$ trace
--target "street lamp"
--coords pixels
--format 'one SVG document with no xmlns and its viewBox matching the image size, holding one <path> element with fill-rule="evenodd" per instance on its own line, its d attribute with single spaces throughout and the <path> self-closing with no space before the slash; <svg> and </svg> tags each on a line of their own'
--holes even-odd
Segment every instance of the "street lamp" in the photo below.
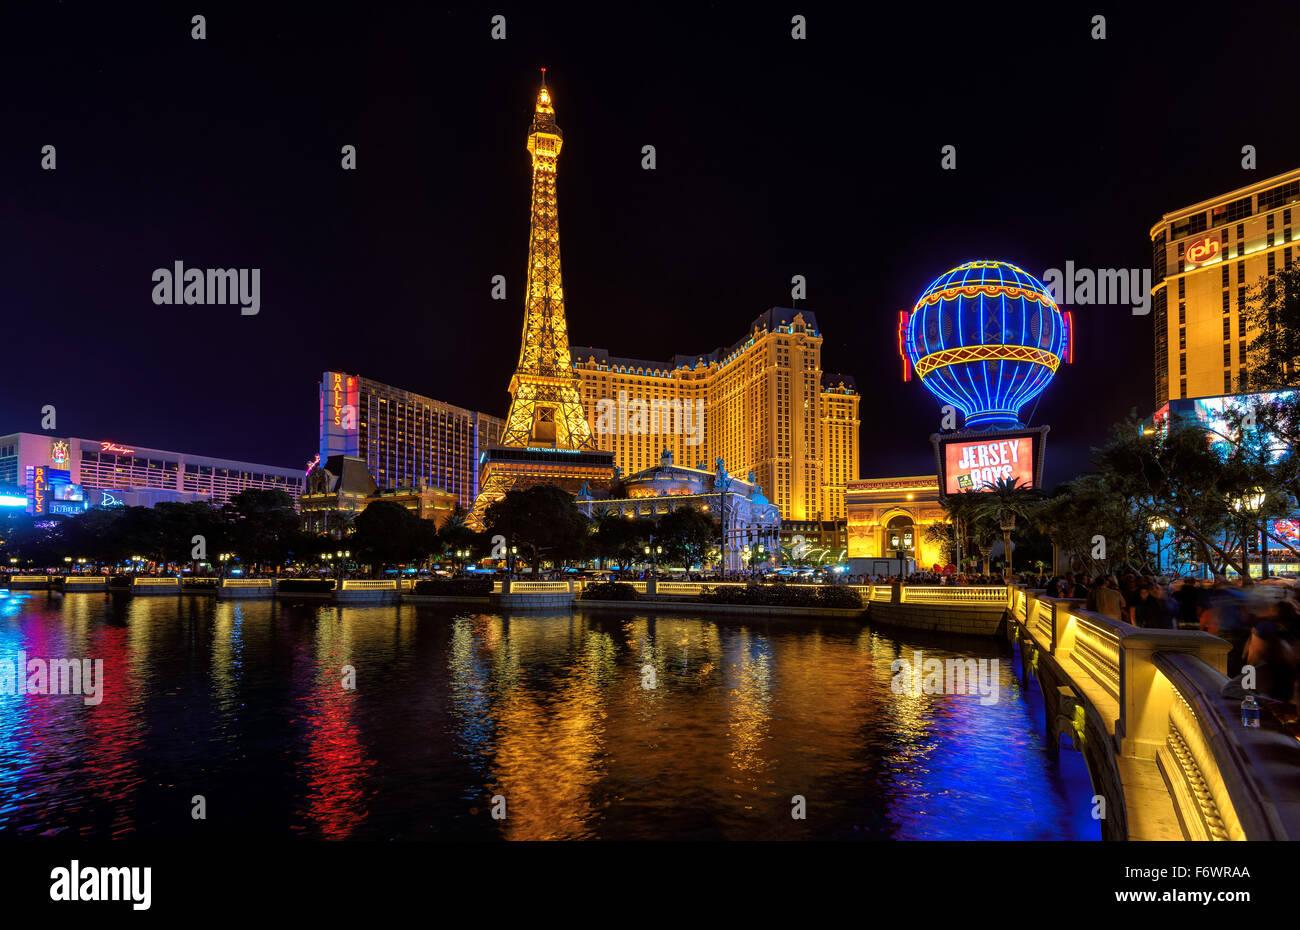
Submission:
<svg viewBox="0 0 1300 930">
<path fill-rule="evenodd" d="M 1151 520 L 1151 528 L 1154 536 L 1157 542 L 1157 574 L 1162 574 L 1162 541 L 1169 526 L 1168 522 L 1161 517 L 1156 517 Z"/>
<path fill-rule="evenodd" d="M 1245 512 L 1252 515 L 1252 531 L 1265 502 L 1265 495 L 1261 488 L 1255 488 L 1248 491 L 1234 501 L 1233 506 L 1238 513 Z M 1260 535 L 1262 544 L 1261 559 L 1261 578 L 1267 577 L 1267 536 L 1261 527 Z M 1249 564 L 1248 541 L 1243 533 L 1242 548 L 1242 558 L 1245 577 L 1249 578 Z"/>
</svg>

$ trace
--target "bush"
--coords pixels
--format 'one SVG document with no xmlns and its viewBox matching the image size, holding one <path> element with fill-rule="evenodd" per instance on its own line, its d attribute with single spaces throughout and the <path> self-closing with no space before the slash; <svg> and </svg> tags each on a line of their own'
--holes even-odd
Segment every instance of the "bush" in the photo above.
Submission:
<svg viewBox="0 0 1300 930">
<path fill-rule="evenodd" d="M 455 578 L 434 578 L 419 580 L 414 586 L 412 593 L 418 595 L 453 597 L 476 596 L 487 596 L 493 592 L 494 578 L 481 576 Z"/>
<path fill-rule="evenodd" d="M 322 593 L 334 591 L 334 581 L 330 579 L 283 579 L 278 582 L 277 587 L 278 592 L 291 593 Z"/>
<path fill-rule="evenodd" d="M 833 608 L 840 609 L 859 609 L 863 606 L 861 596 L 856 589 L 834 585 L 794 588 L 781 584 L 765 585 L 750 583 L 742 587 L 737 586 L 725 587 L 712 586 L 702 588 L 699 598 L 702 602 L 711 603 L 756 606 Z"/>
<path fill-rule="evenodd" d="M 623 582 L 594 582 L 588 584 L 584 584 L 581 596 L 582 599 L 600 600 L 623 600 L 630 601 L 638 599 L 638 595 L 633 585 Z"/>
<path fill-rule="evenodd" d="M 827 608 L 860 609 L 864 606 L 862 599 L 861 592 L 853 588 L 839 585 L 825 585 L 816 590 L 818 606 Z"/>
</svg>

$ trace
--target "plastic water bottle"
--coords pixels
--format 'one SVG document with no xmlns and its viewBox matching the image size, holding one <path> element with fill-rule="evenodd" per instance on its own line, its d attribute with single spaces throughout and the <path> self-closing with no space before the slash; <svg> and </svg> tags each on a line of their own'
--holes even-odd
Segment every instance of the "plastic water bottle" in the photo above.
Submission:
<svg viewBox="0 0 1300 930">
<path fill-rule="evenodd" d="M 1254 695 L 1248 693 L 1241 703 L 1242 725 L 1249 728 L 1258 728 L 1260 725 L 1260 707 Z"/>
</svg>

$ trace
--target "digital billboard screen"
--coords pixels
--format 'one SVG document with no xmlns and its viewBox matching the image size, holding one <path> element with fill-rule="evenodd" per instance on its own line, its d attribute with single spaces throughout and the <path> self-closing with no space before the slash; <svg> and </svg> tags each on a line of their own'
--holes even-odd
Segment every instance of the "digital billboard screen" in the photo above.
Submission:
<svg viewBox="0 0 1300 930">
<path fill-rule="evenodd" d="M 942 447 L 943 483 L 945 495 L 987 490 L 1001 479 L 1013 480 L 1026 487 L 1037 487 L 1036 445 L 1037 434 L 994 434 L 968 440 L 955 439 L 945 442 Z"/>
</svg>

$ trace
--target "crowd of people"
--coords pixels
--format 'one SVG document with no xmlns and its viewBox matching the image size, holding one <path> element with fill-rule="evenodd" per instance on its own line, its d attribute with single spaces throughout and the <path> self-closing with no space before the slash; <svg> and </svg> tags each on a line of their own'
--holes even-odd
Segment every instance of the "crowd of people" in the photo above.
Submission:
<svg viewBox="0 0 1300 930">
<path fill-rule="evenodd" d="M 1243 587 L 1220 575 L 1207 582 L 1188 577 L 1167 578 L 1129 572 L 1118 575 L 1108 574 L 1089 579 L 1081 573 L 1068 572 L 1058 577 L 1022 576 L 1020 581 L 1029 587 L 1042 589 L 1047 596 L 1083 600 L 1085 609 L 1134 626 L 1155 629 L 1200 629 L 1228 641 L 1227 673 L 1230 679 L 1223 693 L 1230 697 L 1240 697 L 1247 689 L 1300 707 L 1300 587 L 1279 578 Z M 1242 687 L 1243 667 L 1254 670 L 1255 688 Z"/>
</svg>

